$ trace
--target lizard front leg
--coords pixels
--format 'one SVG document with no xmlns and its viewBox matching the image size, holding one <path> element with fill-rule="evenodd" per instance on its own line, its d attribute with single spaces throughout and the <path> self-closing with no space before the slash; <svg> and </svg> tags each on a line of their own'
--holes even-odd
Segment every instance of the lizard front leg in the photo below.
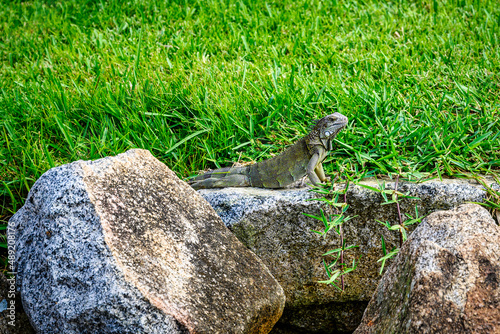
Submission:
<svg viewBox="0 0 500 334">
<path fill-rule="evenodd" d="M 309 178 L 313 185 L 318 186 L 321 182 L 316 173 L 316 169 L 318 165 L 319 159 L 319 153 L 315 152 L 312 156 L 308 164 L 306 172 Z"/>
<path fill-rule="evenodd" d="M 323 163 L 318 163 L 315 170 L 316 175 L 317 175 L 322 182 L 326 182 L 330 180 L 328 179 L 330 178 L 326 177 L 322 164 Z"/>
</svg>

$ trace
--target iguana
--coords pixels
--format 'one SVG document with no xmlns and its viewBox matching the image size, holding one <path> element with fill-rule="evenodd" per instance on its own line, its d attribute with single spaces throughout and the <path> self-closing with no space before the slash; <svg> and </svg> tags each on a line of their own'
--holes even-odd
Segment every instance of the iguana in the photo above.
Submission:
<svg viewBox="0 0 500 334">
<path fill-rule="evenodd" d="M 207 172 L 194 178 L 189 181 L 190 185 L 195 189 L 235 187 L 283 188 L 307 175 L 312 183 L 316 185 L 327 180 L 321 163 L 332 149 L 332 141 L 336 136 L 346 125 L 348 121 L 347 117 L 336 112 L 319 120 L 308 135 L 298 141 L 279 155 L 270 159 L 251 165 L 243 167 L 227 167 Z"/>
</svg>

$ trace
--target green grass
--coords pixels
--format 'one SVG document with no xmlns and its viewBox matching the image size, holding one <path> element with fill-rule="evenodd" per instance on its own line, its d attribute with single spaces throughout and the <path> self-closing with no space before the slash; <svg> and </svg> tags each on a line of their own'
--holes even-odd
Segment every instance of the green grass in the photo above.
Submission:
<svg viewBox="0 0 500 334">
<path fill-rule="evenodd" d="M 304 135 L 312 120 L 338 110 L 350 118 L 349 126 L 339 136 L 327 169 L 354 173 L 385 174 L 395 172 L 425 172 L 451 176 L 467 172 L 488 173 L 499 169 L 500 163 L 500 7 L 497 1 L 339 1 L 198 1 L 67 1 L 0 1 L 0 216 L 4 221 L 21 206 L 31 186 L 49 168 L 80 159 L 94 159 L 123 152 L 131 148 L 145 148 L 184 178 L 201 169 L 226 165 L 239 159 L 246 161 L 267 158 Z"/>
</svg>

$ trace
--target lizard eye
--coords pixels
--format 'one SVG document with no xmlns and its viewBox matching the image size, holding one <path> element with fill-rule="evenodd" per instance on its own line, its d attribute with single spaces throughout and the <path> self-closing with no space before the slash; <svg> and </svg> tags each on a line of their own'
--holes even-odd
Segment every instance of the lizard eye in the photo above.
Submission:
<svg viewBox="0 0 500 334">
<path fill-rule="evenodd" d="M 328 131 L 326 131 L 325 134 L 328 138 L 330 136 L 330 132 Z"/>
</svg>

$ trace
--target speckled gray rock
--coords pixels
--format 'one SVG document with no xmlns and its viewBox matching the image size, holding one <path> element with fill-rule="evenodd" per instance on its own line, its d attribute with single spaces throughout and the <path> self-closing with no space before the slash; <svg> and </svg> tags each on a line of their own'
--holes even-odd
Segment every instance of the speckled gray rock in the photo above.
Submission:
<svg viewBox="0 0 500 334">
<path fill-rule="evenodd" d="M 131 150 L 124 154 L 95 161 L 79 161 L 49 170 L 32 187 L 25 204 L 9 222 L 9 236 L 15 236 L 17 281 L 25 310 L 38 333 L 268 333 L 281 315 L 284 304 L 283 290 L 258 258 L 244 247 L 226 227 L 207 202 L 146 150 Z"/>
<path fill-rule="evenodd" d="M 346 276 L 346 291 L 342 294 L 332 287 L 317 282 L 326 278 L 322 263 L 322 254 L 339 246 L 339 240 L 333 233 L 324 238 L 310 231 L 322 228 L 321 223 L 306 217 L 301 213 L 319 214 L 321 204 L 316 201 L 306 201 L 315 195 L 306 189 L 272 190 L 252 188 L 230 188 L 199 191 L 241 241 L 261 258 L 285 290 L 287 300 L 284 314 L 276 326 L 299 332 L 343 333 L 352 332 L 359 324 L 365 308 L 380 280 L 378 259 L 382 256 L 380 237 L 382 233 L 390 249 L 398 243 L 397 234 L 386 230 L 375 220 L 397 222 L 397 210 L 395 205 L 380 205 L 382 199 L 379 194 L 364 188 L 351 185 L 347 195 L 347 201 L 350 206 L 348 216 L 357 216 L 345 225 L 344 231 L 347 244 L 355 244 L 361 246 L 349 252 L 346 260 L 349 264 L 353 259 L 362 256 L 357 270 Z M 464 180 L 434 180 L 418 184 L 412 183 L 400 183 L 399 190 L 417 197 L 421 200 L 402 200 L 402 211 L 414 215 L 417 204 L 421 216 L 442 209 L 449 209 L 468 201 L 482 201 L 486 194 L 480 185 Z M 377 188 L 376 180 L 365 180 L 366 184 Z M 386 189 L 393 189 L 394 183 L 387 181 Z"/>
<path fill-rule="evenodd" d="M 361 326 L 355 331 L 356 334 L 381 333 L 500 333 L 500 229 L 485 209 L 477 204 L 465 204 L 454 210 L 436 212 L 428 216 L 413 233 L 404 245 L 393 263 L 384 275 L 364 315 Z"/>
</svg>

